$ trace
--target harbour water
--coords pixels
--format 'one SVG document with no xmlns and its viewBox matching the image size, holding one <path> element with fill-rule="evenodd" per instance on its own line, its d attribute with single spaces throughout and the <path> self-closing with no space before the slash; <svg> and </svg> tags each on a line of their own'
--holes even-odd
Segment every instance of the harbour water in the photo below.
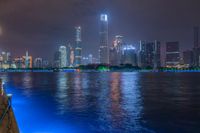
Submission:
<svg viewBox="0 0 200 133">
<path fill-rule="evenodd" d="M 12 103 L 15 114 L 21 133 L 105 133 L 175 133 L 200 133 L 200 73 L 160 73 L 118 72 L 108 72 L 68 73 L 59 72 L 61 73 L 1 73 L 0 76 L 5 82 L 5 87 L 8 93 L 13 93 Z"/>
</svg>

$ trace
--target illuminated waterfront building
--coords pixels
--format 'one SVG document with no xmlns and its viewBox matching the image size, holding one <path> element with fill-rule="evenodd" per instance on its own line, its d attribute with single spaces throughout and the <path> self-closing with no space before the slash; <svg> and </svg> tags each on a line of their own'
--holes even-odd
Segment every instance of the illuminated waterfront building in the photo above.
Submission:
<svg viewBox="0 0 200 133">
<path fill-rule="evenodd" d="M 28 51 L 26 51 L 26 55 L 22 57 L 23 61 L 23 68 L 32 68 L 33 65 L 31 64 L 33 64 L 32 57 L 31 55 L 30 57 Z"/>
<path fill-rule="evenodd" d="M 0 55 L 0 68 L 6 69 L 11 67 L 12 61 L 11 57 L 11 53 L 9 52 L 5 52 L 3 51 Z"/>
<path fill-rule="evenodd" d="M 121 64 L 129 64 L 133 66 L 137 66 L 137 57 L 136 48 L 132 45 L 123 45 L 122 50 L 122 55 L 121 60 L 122 58 L 121 62 L 122 60 Z"/>
<path fill-rule="evenodd" d="M 7 52 L 6 57 L 6 61 L 10 66 L 12 62 L 11 56 L 11 53 L 9 52 Z"/>
<path fill-rule="evenodd" d="M 155 40 L 156 41 L 152 42 L 140 41 L 140 45 L 139 56 L 138 61 L 139 59 L 138 64 L 139 66 L 144 68 L 147 67 L 151 67 L 155 69 L 161 66 L 160 48 L 160 42 Z"/>
<path fill-rule="evenodd" d="M 185 51 L 183 53 L 183 63 L 189 67 L 191 67 L 193 64 L 193 51 L 189 50 Z"/>
<path fill-rule="evenodd" d="M 43 62 L 42 58 L 35 58 L 34 63 L 34 68 L 42 68 L 43 66 Z"/>
<path fill-rule="evenodd" d="M 29 68 L 29 60 L 28 51 L 26 51 L 25 62 L 25 68 Z"/>
<path fill-rule="evenodd" d="M 197 67 L 200 66 L 200 54 L 199 39 L 199 27 L 194 27 L 194 41 L 193 56 L 193 66 Z"/>
<path fill-rule="evenodd" d="M 103 64 L 109 64 L 109 55 L 108 40 L 108 16 L 105 14 L 101 14 L 100 17 L 100 33 L 99 31 L 100 37 L 100 44 L 99 55 L 100 63 Z"/>
<path fill-rule="evenodd" d="M 24 61 L 22 57 L 16 57 L 18 58 L 14 58 L 14 63 L 16 67 L 16 68 L 20 69 L 24 67 L 24 66 L 23 62 L 24 64 L 23 60 Z"/>
<path fill-rule="evenodd" d="M 180 55 L 179 42 L 167 42 L 166 45 L 166 66 L 169 67 L 175 67 L 180 64 Z"/>
<path fill-rule="evenodd" d="M 54 58 L 53 67 L 58 68 L 60 67 L 60 52 L 58 51 L 56 51 L 54 55 Z"/>
<path fill-rule="evenodd" d="M 67 57 L 68 62 L 69 60 L 68 65 L 70 67 L 74 67 L 75 65 L 75 54 L 74 49 L 70 44 L 68 45 L 67 54 L 68 52 Z M 78 58 L 77 57 L 77 59 L 78 59 Z M 77 61 L 77 60 L 76 59 L 76 61 Z"/>
<path fill-rule="evenodd" d="M 68 67 L 67 66 L 67 51 L 66 46 L 60 46 L 59 50 L 60 54 L 60 59 L 59 57 L 60 61 L 60 68 Z"/>
<path fill-rule="evenodd" d="M 117 35 L 116 37 L 115 35 L 115 40 L 114 40 L 112 45 L 110 49 L 109 56 L 109 61 L 111 65 L 117 66 L 121 64 L 122 62 L 122 54 L 124 42 L 123 41 L 123 36 Z"/>
<path fill-rule="evenodd" d="M 48 68 L 52 67 L 52 66 L 48 60 L 43 59 L 42 62 L 42 67 L 44 68 Z"/>
<path fill-rule="evenodd" d="M 88 57 L 89 63 L 89 64 L 93 64 L 93 55 L 91 54 L 90 53 Z"/>
<path fill-rule="evenodd" d="M 84 56 L 82 58 L 82 64 L 84 65 L 88 65 L 89 63 L 89 58 Z"/>
<path fill-rule="evenodd" d="M 6 63 L 7 61 L 7 53 L 3 51 L 1 54 L 3 61 L 3 63 Z"/>
<path fill-rule="evenodd" d="M 76 39 L 75 54 L 75 66 L 80 66 L 81 65 L 82 53 L 82 49 L 81 44 L 82 40 L 81 35 L 81 27 L 79 26 L 74 28 L 76 29 Z M 72 58 L 71 56 L 70 58 Z"/>
<path fill-rule="evenodd" d="M 84 65 L 93 64 L 97 64 L 98 63 L 97 58 L 96 58 L 92 56 L 94 55 L 90 54 L 87 56 L 82 57 L 82 64 Z"/>
</svg>

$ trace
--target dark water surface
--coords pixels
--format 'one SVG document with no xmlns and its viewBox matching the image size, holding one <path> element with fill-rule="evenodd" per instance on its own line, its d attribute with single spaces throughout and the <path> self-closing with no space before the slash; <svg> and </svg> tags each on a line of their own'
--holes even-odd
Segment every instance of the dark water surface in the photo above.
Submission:
<svg viewBox="0 0 200 133">
<path fill-rule="evenodd" d="M 13 99 L 12 103 L 21 133 L 105 133 L 109 132 L 114 133 L 200 133 L 200 73 L 122 73 L 113 73 L 108 73 L 1 73 L 0 77 L 6 81 L 7 92 L 11 92 L 13 95 Z"/>
</svg>

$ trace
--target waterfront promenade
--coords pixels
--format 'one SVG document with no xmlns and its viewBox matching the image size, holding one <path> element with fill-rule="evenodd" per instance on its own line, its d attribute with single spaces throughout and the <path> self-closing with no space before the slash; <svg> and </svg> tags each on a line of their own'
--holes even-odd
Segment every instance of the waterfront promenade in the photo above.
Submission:
<svg viewBox="0 0 200 133">
<path fill-rule="evenodd" d="M 0 133 L 19 133 L 19 131 L 16 120 L 15 121 L 15 117 L 11 106 L 11 96 L 8 96 L 5 92 L 2 84 L 2 80 L 0 78 Z"/>
</svg>

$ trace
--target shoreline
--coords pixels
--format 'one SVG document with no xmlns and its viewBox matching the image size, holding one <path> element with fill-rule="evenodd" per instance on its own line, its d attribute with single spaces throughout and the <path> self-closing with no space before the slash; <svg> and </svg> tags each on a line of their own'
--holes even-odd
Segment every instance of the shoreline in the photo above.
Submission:
<svg viewBox="0 0 200 133">
<path fill-rule="evenodd" d="M 89 72 L 145 72 L 149 73 L 147 72 L 153 73 L 151 72 L 156 73 L 177 72 L 189 73 L 193 72 L 198 73 L 200 72 L 200 68 L 198 71 L 198 69 L 194 70 L 136 70 L 132 69 L 118 70 L 92 70 L 94 69 L 89 70 L 85 69 L 86 70 L 74 69 L 68 69 L 52 70 L 54 69 L 50 70 L 46 69 L 36 70 L 27 70 L 29 69 L 25 70 L 26 69 L 22 70 L 12 70 L 7 69 L 3 70 L 0 70 L 0 73 L 48 73 L 61 72 L 68 73 L 72 72 L 70 73 L 74 73 L 78 72 L 76 73 Z"/>
</svg>

